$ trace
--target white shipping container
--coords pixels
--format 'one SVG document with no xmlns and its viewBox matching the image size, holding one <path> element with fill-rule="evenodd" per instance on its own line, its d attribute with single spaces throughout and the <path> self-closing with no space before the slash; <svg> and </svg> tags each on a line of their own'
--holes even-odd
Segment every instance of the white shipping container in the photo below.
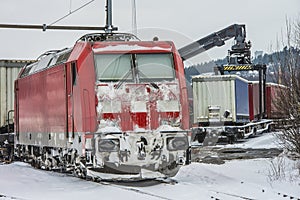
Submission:
<svg viewBox="0 0 300 200">
<path fill-rule="evenodd" d="M 22 67 L 28 63 L 33 61 L 21 60 L 0 60 L 0 104 L 1 102 L 0 109 L 0 127 L 8 124 L 7 120 L 8 118 L 8 113 L 10 110 L 14 110 L 14 82 L 16 79 Z M 13 123 L 13 120 L 14 114 L 12 111 L 9 117 L 10 119 L 9 123 Z"/>
<path fill-rule="evenodd" d="M 201 75 L 192 77 L 193 93 L 194 123 L 236 123 L 250 120 L 249 119 L 249 114 L 248 91 L 248 81 L 235 75 L 224 75 L 204 76 Z"/>
</svg>

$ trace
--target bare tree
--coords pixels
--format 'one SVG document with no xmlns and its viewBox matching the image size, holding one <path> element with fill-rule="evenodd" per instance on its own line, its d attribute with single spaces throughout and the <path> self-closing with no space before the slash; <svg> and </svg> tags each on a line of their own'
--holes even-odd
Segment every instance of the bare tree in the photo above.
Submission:
<svg viewBox="0 0 300 200">
<path fill-rule="evenodd" d="M 279 136 L 285 146 L 289 151 L 294 152 L 300 154 L 300 20 L 295 20 L 293 24 L 288 20 L 286 20 L 286 37 L 283 37 L 282 42 L 283 46 L 285 46 L 282 52 L 279 52 L 277 57 L 278 73 L 277 72 L 278 83 L 286 86 L 278 92 L 278 97 L 274 103 L 282 118 L 287 118 L 289 123 L 285 124 L 282 132 Z"/>
</svg>

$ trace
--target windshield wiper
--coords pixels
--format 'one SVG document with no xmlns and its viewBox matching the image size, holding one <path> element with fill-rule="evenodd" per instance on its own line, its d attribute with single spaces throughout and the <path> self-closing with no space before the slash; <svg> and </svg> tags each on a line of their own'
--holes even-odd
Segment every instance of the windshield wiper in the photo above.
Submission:
<svg viewBox="0 0 300 200">
<path fill-rule="evenodd" d="M 123 76 L 122 80 L 121 78 L 120 80 L 116 86 L 115 85 L 115 89 L 119 89 L 121 86 L 130 75 L 131 73 L 132 75 L 132 69 L 131 69 Z"/>
<path fill-rule="evenodd" d="M 117 85 L 115 85 L 115 89 L 119 89 L 130 75 L 132 75 L 132 73 L 133 69 L 131 69 L 123 76 L 122 80 L 121 78 Z M 151 79 L 148 77 L 143 73 L 139 70 L 137 69 L 135 69 L 139 76 L 141 76 L 146 79 L 149 80 Z M 157 84 L 153 82 L 149 82 L 149 86 L 150 84 L 153 88 L 157 89 L 160 89 L 158 85 Z M 140 79 L 138 78 L 140 77 L 136 77 L 136 80 Z"/>
<path fill-rule="evenodd" d="M 139 70 L 137 70 L 139 75 L 143 75 L 141 76 L 148 80 L 150 80 L 150 78 L 149 78 L 143 73 Z M 156 89 L 160 89 L 158 85 L 157 84 L 153 82 L 149 82 L 150 85 Z"/>
</svg>

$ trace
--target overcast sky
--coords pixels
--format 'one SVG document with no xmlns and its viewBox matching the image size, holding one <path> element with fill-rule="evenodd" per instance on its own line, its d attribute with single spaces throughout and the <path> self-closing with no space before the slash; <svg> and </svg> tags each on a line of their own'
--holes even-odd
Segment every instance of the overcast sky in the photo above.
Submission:
<svg viewBox="0 0 300 200">
<path fill-rule="evenodd" d="M 247 39 L 252 41 L 253 46 L 252 51 L 261 50 L 266 52 L 270 52 L 271 47 L 275 48 L 277 38 L 282 38 L 282 33 L 285 29 L 285 22 L 286 18 L 295 19 L 300 19 L 300 0 L 198 0 L 136 0 L 137 12 L 137 25 L 139 30 L 138 35 L 141 39 L 150 40 L 156 35 L 162 40 L 173 40 L 177 46 L 179 48 L 191 42 L 221 29 L 235 23 L 246 24 L 247 34 Z M 73 46 L 77 39 L 89 31 L 59 31 L 49 30 L 45 32 L 38 30 L 22 30 L 0 29 L 0 59 L 34 59 L 47 50 L 60 49 Z M 50 24 L 89 1 L 90 0 L 53 0 L 49 1 L 41 0 L 0 0 L 0 23 L 5 24 Z M 105 14 L 104 12 L 105 0 L 94 0 L 92 3 L 54 25 L 60 25 L 105 26 Z M 132 27 L 132 0 L 113 0 L 113 24 L 119 28 L 120 32 L 131 31 Z M 214 48 L 189 62 L 197 62 L 206 61 L 212 59 L 223 58 L 227 55 L 227 51 L 233 43 L 233 40 L 229 40 L 226 45 L 220 48 Z"/>
</svg>

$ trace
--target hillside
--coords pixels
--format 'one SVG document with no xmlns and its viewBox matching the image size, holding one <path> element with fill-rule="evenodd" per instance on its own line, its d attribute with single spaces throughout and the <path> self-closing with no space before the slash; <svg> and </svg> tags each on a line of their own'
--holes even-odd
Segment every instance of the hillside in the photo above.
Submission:
<svg viewBox="0 0 300 200">
<path fill-rule="evenodd" d="M 286 46 L 283 50 L 269 54 L 265 53 L 266 54 L 257 55 L 252 61 L 253 64 L 266 64 L 267 66 L 267 82 L 273 82 L 277 83 L 278 78 L 279 66 L 283 67 L 282 69 L 284 70 L 284 64 L 283 64 L 286 60 L 286 58 L 289 53 L 298 54 L 300 53 L 300 50 L 294 48 L 288 49 Z M 214 60 L 208 62 L 196 64 L 191 66 L 187 66 L 185 69 L 185 74 L 188 82 L 191 82 L 191 78 L 192 76 L 201 74 L 206 73 L 215 73 L 214 70 L 215 67 L 222 65 L 227 63 L 227 58 L 222 59 Z M 258 81 L 258 72 L 252 71 L 245 71 L 243 72 L 231 72 L 237 74 L 250 81 Z M 296 62 L 300 62 L 300 61 L 296 61 Z"/>
</svg>

